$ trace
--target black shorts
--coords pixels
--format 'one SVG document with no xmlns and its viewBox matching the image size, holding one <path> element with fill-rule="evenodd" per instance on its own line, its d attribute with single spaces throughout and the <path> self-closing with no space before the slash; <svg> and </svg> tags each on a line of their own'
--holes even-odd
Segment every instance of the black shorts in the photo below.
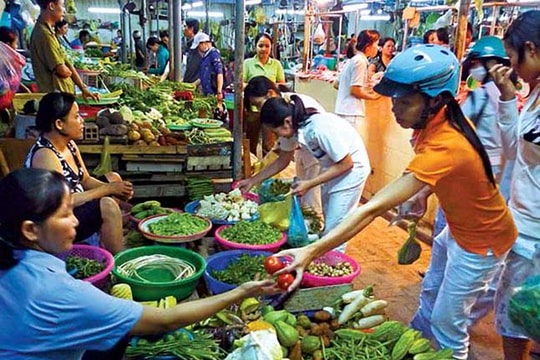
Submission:
<svg viewBox="0 0 540 360">
<path fill-rule="evenodd" d="M 75 242 L 82 242 L 95 233 L 100 231 L 102 224 L 102 217 L 100 207 L 100 199 L 95 199 L 74 208 L 74 214 L 80 223 L 76 229 L 77 233 L 76 237 Z"/>
</svg>

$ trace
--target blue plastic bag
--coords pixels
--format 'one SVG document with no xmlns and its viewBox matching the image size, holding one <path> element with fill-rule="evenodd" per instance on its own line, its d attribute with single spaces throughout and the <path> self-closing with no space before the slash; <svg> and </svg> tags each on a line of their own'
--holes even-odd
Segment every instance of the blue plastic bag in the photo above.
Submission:
<svg viewBox="0 0 540 360">
<path fill-rule="evenodd" d="M 292 201 L 291 211 L 289 221 L 289 227 L 287 235 L 287 243 L 292 247 L 301 247 L 309 244 L 308 230 L 305 224 L 300 203 L 300 201 L 297 196 L 293 196 Z"/>
</svg>

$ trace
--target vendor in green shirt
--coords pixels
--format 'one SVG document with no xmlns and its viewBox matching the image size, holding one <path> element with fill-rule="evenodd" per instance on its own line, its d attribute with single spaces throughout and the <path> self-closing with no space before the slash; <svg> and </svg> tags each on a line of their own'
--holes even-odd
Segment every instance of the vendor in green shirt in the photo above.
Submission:
<svg viewBox="0 0 540 360">
<path fill-rule="evenodd" d="M 31 58 L 37 85 L 39 92 L 46 93 L 56 91 L 63 91 L 75 94 L 75 84 L 81 89 L 82 95 L 85 99 L 90 98 L 98 100 L 100 96 L 96 93 L 91 93 L 81 79 L 76 70 L 64 52 L 55 34 L 54 27 L 57 21 L 62 20 L 65 11 L 64 0 L 38 0 L 36 1 L 40 8 L 40 13 L 30 39 L 30 47 Z"/>
<path fill-rule="evenodd" d="M 265 76 L 275 83 L 284 83 L 285 81 L 284 71 L 280 61 L 275 59 L 270 56 L 272 48 L 272 39 L 270 35 L 266 33 L 260 33 L 255 37 L 256 49 L 256 53 L 254 57 L 245 60 L 243 66 L 243 81 L 246 85 L 254 76 Z"/>
<path fill-rule="evenodd" d="M 260 33 L 255 37 L 256 53 L 254 57 L 245 60 L 243 66 L 243 81 L 245 87 L 250 80 L 257 76 L 265 76 L 273 82 L 278 84 L 285 82 L 284 71 L 280 61 L 271 57 L 272 45 L 272 39 L 270 35 L 266 33 Z M 244 113 L 244 131 L 250 142 L 250 152 L 256 154 L 260 135 L 262 130 L 262 151 L 264 155 L 270 151 L 273 147 L 276 139 L 272 132 L 264 127 L 261 129 L 258 112 L 248 111 Z"/>
</svg>

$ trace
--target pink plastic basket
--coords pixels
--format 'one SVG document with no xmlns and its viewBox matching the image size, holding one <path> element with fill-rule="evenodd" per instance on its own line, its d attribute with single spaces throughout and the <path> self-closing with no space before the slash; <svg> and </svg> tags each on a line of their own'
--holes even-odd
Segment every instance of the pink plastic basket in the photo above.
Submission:
<svg viewBox="0 0 540 360">
<path fill-rule="evenodd" d="M 275 243 L 262 245 L 256 245 L 244 244 L 231 241 L 225 239 L 220 235 L 221 231 L 228 227 L 232 225 L 221 225 L 215 232 L 215 239 L 218 244 L 223 248 L 227 250 L 250 250 L 261 251 L 276 252 L 282 246 L 286 243 L 287 239 L 286 233 L 282 232 L 282 237 L 277 241 Z"/>
<path fill-rule="evenodd" d="M 360 274 L 361 270 L 359 264 L 352 258 L 338 251 L 333 250 L 314 260 L 313 263 L 325 263 L 329 265 L 334 265 L 340 262 L 349 262 L 353 269 L 353 273 L 347 276 L 335 277 L 328 277 L 318 276 L 304 272 L 303 278 L 301 284 L 302 287 L 314 287 L 327 286 L 350 283 Z"/>
<path fill-rule="evenodd" d="M 101 263 L 101 262 L 105 261 L 105 269 L 99 273 L 83 280 L 91 283 L 95 286 L 99 288 L 105 287 L 108 281 L 110 272 L 111 272 L 114 266 L 114 259 L 111 253 L 106 250 L 99 247 L 80 244 L 75 244 L 70 251 L 58 255 L 59 259 L 65 260 L 69 256 L 77 256 L 95 260 Z"/>
</svg>

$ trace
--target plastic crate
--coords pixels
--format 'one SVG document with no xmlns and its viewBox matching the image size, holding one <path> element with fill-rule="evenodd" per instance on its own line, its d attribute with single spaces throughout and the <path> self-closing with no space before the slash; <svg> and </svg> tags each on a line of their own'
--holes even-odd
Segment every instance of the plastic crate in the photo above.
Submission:
<svg viewBox="0 0 540 360">
<path fill-rule="evenodd" d="M 15 111 L 18 113 L 23 113 L 23 110 L 25 105 L 28 101 L 41 100 L 41 98 L 47 93 L 16 93 L 12 101 L 13 106 Z"/>
</svg>

